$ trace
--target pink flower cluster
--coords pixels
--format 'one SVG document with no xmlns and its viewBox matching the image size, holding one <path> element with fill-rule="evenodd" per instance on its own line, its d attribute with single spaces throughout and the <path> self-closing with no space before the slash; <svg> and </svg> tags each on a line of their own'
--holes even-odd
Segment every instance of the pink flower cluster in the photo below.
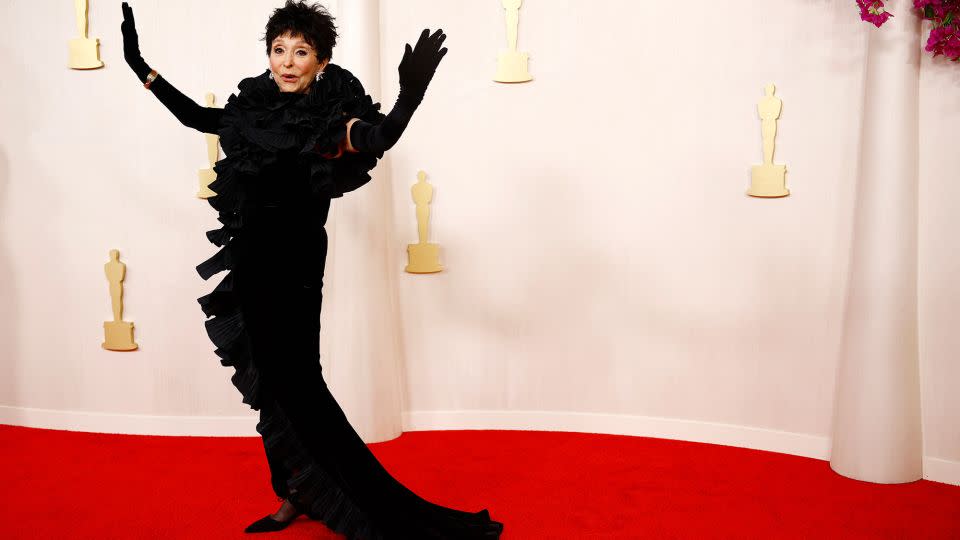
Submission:
<svg viewBox="0 0 960 540">
<path fill-rule="evenodd" d="M 914 7 L 922 18 L 933 21 L 933 27 L 927 41 L 926 50 L 936 56 L 943 55 L 954 61 L 960 61 L 960 0 L 914 0 Z"/>
<path fill-rule="evenodd" d="M 894 15 L 886 11 L 883 0 L 855 0 L 860 9 L 860 15 L 862 20 L 873 24 L 879 27 Z"/>
<path fill-rule="evenodd" d="M 933 26 L 926 45 L 926 50 L 936 56 L 943 55 L 954 61 L 960 61 L 960 0 L 913 0 L 914 9 L 918 15 L 927 20 L 932 21 Z M 885 23 L 893 15 L 886 10 L 884 0 L 856 0 L 862 20 L 873 24 L 878 27 Z"/>
</svg>

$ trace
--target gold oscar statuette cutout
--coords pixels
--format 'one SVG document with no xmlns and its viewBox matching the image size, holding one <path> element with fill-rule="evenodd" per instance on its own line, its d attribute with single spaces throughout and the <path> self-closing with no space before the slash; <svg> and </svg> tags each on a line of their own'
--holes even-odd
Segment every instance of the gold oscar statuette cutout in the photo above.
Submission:
<svg viewBox="0 0 960 540">
<path fill-rule="evenodd" d="M 202 169 L 198 171 L 199 177 L 199 190 L 196 196 L 202 199 L 206 199 L 217 195 L 208 187 L 216 178 L 216 174 L 213 168 L 219 157 L 219 137 L 215 134 L 205 134 L 207 148 L 208 160 L 210 167 L 206 169 Z M 215 97 L 213 93 L 206 93 L 206 107 L 214 107 Z"/>
<path fill-rule="evenodd" d="M 116 351 L 127 351 L 136 350 L 139 346 L 133 341 L 134 326 L 132 322 L 126 322 L 122 321 L 123 303 L 123 288 L 122 283 L 125 277 L 126 265 L 119 261 L 119 251 L 114 249 L 110 251 L 110 261 L 103 266 L 109 285 L 113 315 L 113 320 L 104 322 L 103 324 L 105 339 L 101 346 L 105 349 Z"/>
<path fill-rule="evenodd" d="M 777 127 L 777 122 L 782 110 L 782 101 L 774 95 L 775 87 L 772 83 L 765 86 L 765 96 L 758 102 L 758 110 L 762 125 L 762 134 L 764 161 L 762 165 L 754 165 L 751 169 L 751 185 L 746 194 L 755 197 L 772 198 L 788 196 L 790 192 L 785 186 L 786 165 L 774 165 L 773 160 Z"/>
<path fill-rule="evenodd" d="M 104 65 L 99 56 L 99 39 L 91 39 L 87 37 L 87 0 L 74 0 L 75 7 L 76 23 L 79 37 L 69 40 L 69 67 L 73 69 L 94 69 L 102 67 Z"/>
<path fill-rule="evenodd" d="M 495 82 L 510 83 L 526 82 L 532 80 L 528 67 L 529 54 L 518 52 L 517 48 L 519 11 L 523 0 L 502 0 L 502 5 L 506 12 L 506 25 L 508 49 L 499 53 L 496 73 L 494 78 Z"/>
<path fill-rule="evenodd" d="M 418 171 L 418 182 L 414 184 L 411 190 L 416 207 L 419 240 L 417 244 L 407 245 L 408 261 L 405 271 L 409 273 L 434 273 L 442 271 L 443 267 L 439 263 L 439 244 L 428 243 L 429 229 L 430 204 L 433 194 L 433 187 L 425 181 L 427 174 L 423 171 Z"/>
</svg>

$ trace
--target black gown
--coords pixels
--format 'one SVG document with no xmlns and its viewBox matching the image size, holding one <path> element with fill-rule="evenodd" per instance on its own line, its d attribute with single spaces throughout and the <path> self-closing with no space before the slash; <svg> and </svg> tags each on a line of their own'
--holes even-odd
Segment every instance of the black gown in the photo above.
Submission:
<svg viewBox="0 0 960 540">
<path fill-rule="evenodd" d="M 384 469 L 348 421 L 323 379 L 319 357 L 320 310 L 327 239 L 324 226 L 331 200 L 365 184 L 382 154 L 359 152 L 328 159 L 345 136 L 345 121 L 353 116 L 376 125 L 385 117 L 354 76 L 336 64 L 327 64 L 323 79 L 313 84 L 307 94 L 282 93 L 266 73 L 242 80 L 239 95 L 231 95 L 223 110 L 197 107 L 196 115 L 205 119 L 191 127 L 208 132 L 214 124 L 226 157 L 215 164 L 217 179 L 209 186 L 217 195 L 207 200 L 218 211 L 221 228 L 206 232 L 209 240 L 222 248 L 196 269 L 205 280 L 222 271 L 229 271 L 211 293 L 197 299 L 208 318 L 205 325 L 223 365 L 235 368 L 231 379 L 247 405 L 261 413 L 256 429 L 262 438 L 275 494 L 349 539 L 498 539 L 504 526 L 490 519 L 488 511 L 465 512 L 430 503 L 406 488 Z"/>
</svg>

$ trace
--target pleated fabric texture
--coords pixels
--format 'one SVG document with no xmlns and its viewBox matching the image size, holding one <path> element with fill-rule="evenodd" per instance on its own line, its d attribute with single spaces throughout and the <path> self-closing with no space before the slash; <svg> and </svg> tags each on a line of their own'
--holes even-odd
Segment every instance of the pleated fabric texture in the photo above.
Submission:
<svg viewBox="0 0 960 540">
<path fill-rule="evenodd" d="M 300 442 L 288 419 L 274 402 L 269 402 L 261 410 L 261 419 L 256 428 L 262 437 L 270 469 L 274 492 L 284 499 L 296 500 L 295 506 L 306 513 L 310 518 L 324 522 L 330 529 L 345 535 L 349 538 L 376 539 L 388 538 L 375 525 L 373 520 L 362 511 L 342 490 L 336 480 L 314 461 Z"/>
<path fill-rule="evenodd" d="M 346 135 L 344 120 L 355 117 L 376 125 L 385 117 L 354 76 L 336 64 L 328 64 L 323 79 L 313 84 L 308 94 L 281 93 L 267 72 L 241 81 L 239 95 L 229 96 L 218 133 L 226 156 L 215 165 L 217 179 L 209 186 L 217 195 L 208 199 L 223 227 L 206 232 L 207 239 L 221 249 L 196 268 L 203 279 L 229 271 L 210 293 L 197 299 L 207 316 L 206 329 L 222 365 L 234 369 L 231 380 L 247 405 L 261 413 L 257 431 L 262 436 L 275 494 L 292 502 L 303 512 L 350 539 L 463 538 L 498 538 L 503 525 L 490 519 L 487 509 L 472 514 L 429 503 L 398 483 L 381 466 L 347 421 L 319 374 L 319 345 L 300 346 L 299 360 L 316 363 L 316 398 L 285 402 L 321 407 L 308 413 L 317 417 L 316 424 L 300 409 L 294 419 L 277 400 L 262 368 L 268 365 L 277 388 L 290 381 L 275 381 L 283 371 L 263 362 L 283 361 L 263 353 L 271 349 L 263 336 L 278 335 L 263 331 L 271 314 L 248 312 L 260 297 L 269 299 L 274 290 L 289 294 L 308 290 L 304 301 L 262 303 L 269 306 L 295 306 L 292 316 L 318 315 L 326 246 L 324 224 L 331 200 L 365 184 L 382 154 L 348 152 L 329 160 Z M 293 261 L 281 271 L 270 268 L 280 253 L 289 253 Z M 289 280 L 308 288 L 274 287 L 275 280 Z M 310 331 L 311 324 L 294 324 L 300 333 Z"/>
</svg>

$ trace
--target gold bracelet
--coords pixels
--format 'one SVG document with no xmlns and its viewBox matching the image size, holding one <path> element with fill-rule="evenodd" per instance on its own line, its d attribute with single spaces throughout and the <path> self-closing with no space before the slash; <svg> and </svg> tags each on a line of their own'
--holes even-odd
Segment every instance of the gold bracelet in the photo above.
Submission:
<svg viewBox="0 0 960 540">
<path fill-rule="evenodd" d="M 145 82 L 144 83 L 144 88 L 149 89 L 151 85 L 158 76 L 159 75 L 157 71 L 155 70 L 151 70 L 151 71 L 148 75 Z"/>
</svg>

